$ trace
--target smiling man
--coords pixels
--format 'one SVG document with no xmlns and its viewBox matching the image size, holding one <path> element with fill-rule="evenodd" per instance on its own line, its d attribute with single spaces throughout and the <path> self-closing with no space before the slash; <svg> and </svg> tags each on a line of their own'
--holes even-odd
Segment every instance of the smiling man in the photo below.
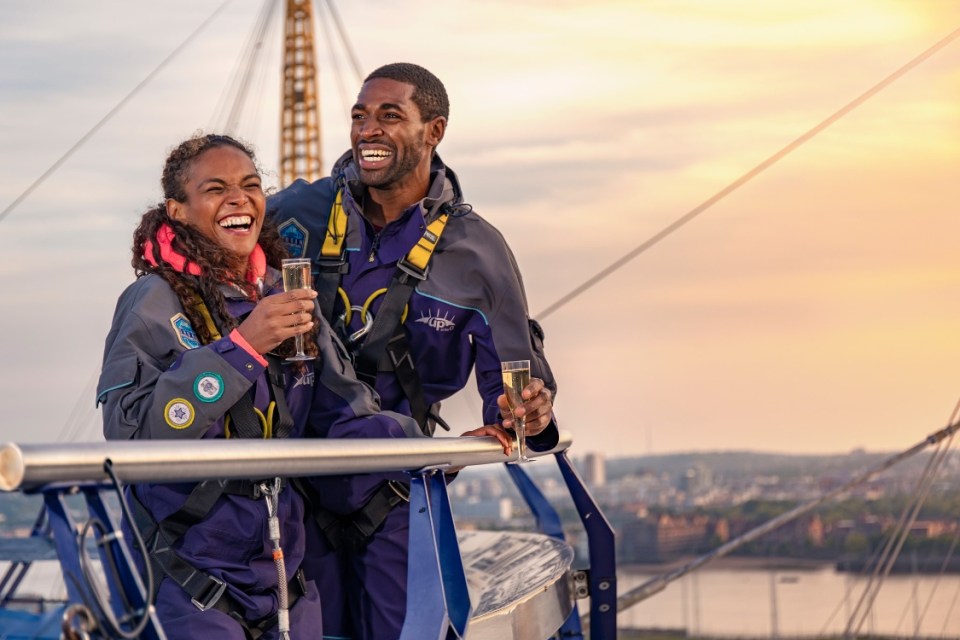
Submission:
<svg viewBox="0 0 960 640">
<path fill-rule="evenodd" d="M 268 200 L 268 214 L 275 219 L 292 255 L 312 258 L 319 306 L 351 352 L 359 377 L 378 391 L 384 408 L 414 417 L 429 436 L 438 424 L 449 429 L 439 416 L 440 402 L 463 388 L 474 371 L 483 404 L 484 425 L 513 428 L 503 391 L 500 361 L 530 360 L 532 380 L 523 392 L 527 442 L 534 449 L 551 449 L 559 439 L 551 408 L 556 387 L 542 351 L 542 330 L 528 315 L 521 277 L 512 254 L 501 234 L 467 205 L 456 176 L 435 153 L 447 129 L 450 108 L 444 86 L 432 73 L 414 64 L 395 63 L 377 69 L 365 79 L 352 110 L 351 149 L 338 160 L 330 177 L 310 184 L 300 180 Z M 313 500 L 317 515 L 306 571 L 321 587 L 326 637 L 390 639 L 399 637 L 406 609 L 406 580 L 409 511 L 403 484 L 374 475 L 319 479 L 329 487 Z"/>
</svg>

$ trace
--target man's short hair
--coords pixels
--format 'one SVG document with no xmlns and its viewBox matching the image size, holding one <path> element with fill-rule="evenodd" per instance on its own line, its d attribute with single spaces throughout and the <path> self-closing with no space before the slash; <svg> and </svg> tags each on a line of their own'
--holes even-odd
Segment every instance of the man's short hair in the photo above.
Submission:
<svg viewBox="0 0 960 640">
<path fill-rule="evenodd" d="M 413 85 L 414 89 L 412 99 L 421 112 L 422 121 L 426 122 L 440 115 L 449 120 L 449 100 L 443 83 L 433 74 L 423 67 L 410 63 L 392 63 L 380 67 L 372 72 L 365 78 L 364 83 L 377 78 L 389 79 Z"/>
</svg>

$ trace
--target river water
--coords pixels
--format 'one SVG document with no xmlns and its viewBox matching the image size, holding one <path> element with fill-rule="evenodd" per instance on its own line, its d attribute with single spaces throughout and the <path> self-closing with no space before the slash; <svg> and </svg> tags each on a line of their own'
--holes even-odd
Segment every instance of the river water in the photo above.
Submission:
<svg viewBox="0 0 960 640">
<path fill-rule="evenodd" d="M 809 636 L 824 632 L 842 633 L 863 592 L 868 578 L 834 571 L 830 564 L 808 569 L 703 568 L 671 584 L 663 591 L 619 614 L 619 627 L 686 629 L 692 634 L 767 637 Z M 941 577 L 897 575 L 886 579 L 861 628 L 862 633 L 879 633 L 910 638 L 916 636 L 960 639 L 960 575 L 952 574 Z M 64 592 L 58 563 L 42 562 L 34 565 L 26 583 L 27 590 L 49 597 L 61 597 Z M 623 594 L 658 574 L 621 568 L 618 578 L 619 593 Z M 0 574 L 8 563 L 0 562 Z"/>
<path fill-rule="evenodd" d="M 841 633 L 864 594 L 869 577 L 835 571 L 830 564 L 807 569 L 703 568 L 671 584 L 663 591 L 619 614 L 619 627 L 687 629 L 691 634 L 744 635 L 760 637 L 809 636 L 824 632 Z M 895 635 L 910 638 L 914 636 L 960 638 L 960 576 L 953 574 L 939 577 L 932 575 L 899 575 L 887 577 L 860 628 L 861 632 Z M 623 594 L 657 574 L 623 569 L 618 576 L 618 593 Z"/>
</svg>

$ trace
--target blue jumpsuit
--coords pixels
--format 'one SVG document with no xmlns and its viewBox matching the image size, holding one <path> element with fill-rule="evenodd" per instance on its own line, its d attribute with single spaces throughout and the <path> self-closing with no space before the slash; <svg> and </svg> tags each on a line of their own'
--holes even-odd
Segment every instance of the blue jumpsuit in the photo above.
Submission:
<svg viewBox="0 0 960 640">
<path fill-rule="evenodd" d="M 431 261 L 428 277 L 418 284 L 409 301 L 404 327 L 426 402 L 439 412 L 439 403 L 465 387 L 472 371 L 483 402 L 483 424 L 498 424 L 501 417 L 495 400 L 502 393 L 501 360 L 531 360 L 531 375 L 542 379 L 552 392 L 557 390 L 544 354 L 540 327 L 529 318 L 523 284 L 513 256 L 501 234 L 464 203 L 457 177 L 435 154 L 431 170 L 431 183 L 427 197 L 409 207 L 399 218 L 377 231 L 362 215 L 363 186 L 359 182 L 349 152 L 335 165 L 333 176 L 311 184 L 301 180 L 268 199 L 268 216 L 274 218 L 291 254 L 316 259 L 323 242 L 331 206 L 338 190 L 343 190 L 343 208 L 347 215 L 346 252 L 348 267 L 340 282 L 352 307 L 369 303 L 375 316 L 384 297 L 374 293 L 389 285 L 398 261 L 422 238 L 426 226 L 444 210 L 452 212 Z M 325 598 L 324 623 L 329 639 L 342 637 L 387 639 L 399 637 L 406 609 L 406 577 L 409 509 L 403 504 L 394 509 L 361 551 L 345 549 L 338 554 L 347 596 L 346 610 L 338 612 Z M 381 362 L 374 386 L 384 408 L 411 415 L 410 405 L 391 367 Z M 308 524 L 307 572 L 330 572 L 330 552 L 316 528 Z M 319 480 L 363 486 L 352 494 L 366 498 L 383 478 L 367 476 Z M 542 433 L 528 440 L 532 449 L 551 449 L 559 439 L 555 422 Z M 344 492 L 329 491 L 334 498 L 322 504 L 336 513 L 348 513 L 363 506 L 362 500 L 348 503 L 335 498 Z M 354 312 L 346 336 L 362 327 L 360 313 Z M 345 304 L 338 298 L 335 315 L 344 315 Z"/>
<path fill-rule="evenodd" d="M 249 394 L 255 407 L 266 415 L 271 396 L 264 361 L 249 348 L 238 331 L 201 346 L 176 294 L 160 276 L 146 275 L 130 285 L 120 298 L 106 342 L 102 372 L 98 387 L 98 402 L 103 404 L 104 433 L 107 439 L 190 439 L 224 437 L 224 415 L 244 394 Z M 278 607 L 277 575 L 268 534 L 266 501 L 242 495 L 223 494 L 198 524 L 191 526 L 174 547 L 181 557 L 191 566 L 225 582 L 227 593 L 241 606 L 244 619 L 254 622 L 275 615 Z M 289 437 L 317 436 L 321 432 L 344 436 L 407 437 L 418 435 L 415 422 L 403 416 L 379 413 L 375 396 L 355 378 L 327 323 L 321 323 L 318 338 L 320 357 L 302 370 L 287 369 L 284 393 L 294 423 Z M 169 638 L 205 637 L 244 640 L 243 629 L 225 613 L 212 608 L 201 612 L 177 583 L 165 577 L 159 584 L 156 611 Z M 279 516 L 287 577 L 294 577 L 305 555 L 304 504 L 301 495 L 288 484 L 279 495 Z M 157 522 L 181 508 L 194 483 L 140 485 L 134 488 L 138 499 Z M 320 597 L 311 582 L 290 610 L 292 639 L 317 638 L 322 624 Z M 237 318 L 250 311 L 255 304 L 234 289 L 224 286 L 228 313 Z M 281 291 L 278 271 L 268 268 L 264 296 Z M 276 626 L 262 637 L 277 638 Z"/>
</svg>

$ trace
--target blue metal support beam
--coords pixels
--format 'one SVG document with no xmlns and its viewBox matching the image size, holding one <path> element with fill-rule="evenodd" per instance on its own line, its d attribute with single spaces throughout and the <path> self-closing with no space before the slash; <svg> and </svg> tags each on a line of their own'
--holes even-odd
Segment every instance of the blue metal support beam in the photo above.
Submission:
<svg viewBox="0 0 960 640">
<path fill-rule="evenodd" d="M 594 500 L 568 458 L 565 451 L 560 451 L 555 457 L 587 534 L 590 563 L 589 581 L 591 605 L 590 614 L 590 637 L 595 640 L 614 640 L 617 636 L 616 620 L 617 610 L 617 587 L 614 531 Z"/>
</svg>

